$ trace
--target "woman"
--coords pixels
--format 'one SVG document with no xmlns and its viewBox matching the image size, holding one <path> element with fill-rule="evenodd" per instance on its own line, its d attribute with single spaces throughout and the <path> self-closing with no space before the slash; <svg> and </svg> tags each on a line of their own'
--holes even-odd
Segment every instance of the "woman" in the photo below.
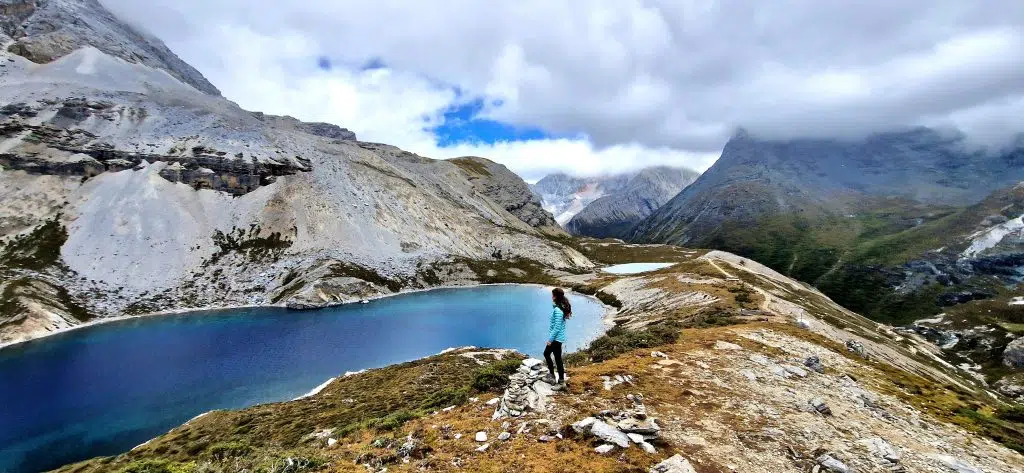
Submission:
<svg viewBox="0 0 1024 473">
<path fill-rule="evenodd" d="M 549 329 L 549 334 L 544 354 L 549 373 L 545 381 L 560 386 L 564 385 L 565 377 L 562 356 L 562 346 L 565 341 L 565 321 L 573 315 L 571 305 L 564 292 L 561 288 L 553 288 L 552 293 L 553 308 L 550 316 Z M 555 376 L 555 368 L 557 364 L 558 375 L 557 382 Z M 551 359 L 554 355 L 554 363 Z"/>
</svg>

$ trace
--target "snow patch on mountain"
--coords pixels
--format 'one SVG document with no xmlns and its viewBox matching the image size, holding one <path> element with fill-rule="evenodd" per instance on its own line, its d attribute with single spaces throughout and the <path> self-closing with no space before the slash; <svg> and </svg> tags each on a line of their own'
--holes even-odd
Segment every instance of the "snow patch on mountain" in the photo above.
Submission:
<svg viewBox="0 0 1024 473">
<path fill-rule="evenodd" d="M 1000 243 L 1005 238 L 1009 236 L 1015 235 L 1019 237 L 1024 235 L 1024 215 L 1023 215 L 972 235 L 970 246 L 960 256 L 967 258 L 976 256 L 984 251 L 993 247 Z"/>
</svg>

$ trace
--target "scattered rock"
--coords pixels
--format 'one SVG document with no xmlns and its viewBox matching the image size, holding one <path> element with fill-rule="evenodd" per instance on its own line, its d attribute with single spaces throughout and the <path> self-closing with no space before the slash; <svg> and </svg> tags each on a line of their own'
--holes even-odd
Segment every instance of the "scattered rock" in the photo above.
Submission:
<svg viewBox="0 0 1024 473">
<path fill-rule="evenodd" d="M 610 390 L 614 387 L 623 384 L 633 384 L 633 376 L 629 375 L 616 375 L 614 376 L 601 376 L 605 390 Z M 666 360 L 660 360 L 663 361 L 668 361 Z"/>
<path fill-rule="evenodd" d="M 505 441 L 511 438 L 511 434 L 508 432 L 503 432 L 497 436 L 498 440 L 503 441 Z"/>
<path fill-rule="evenodd" d="M 615 446 L 610 444 L 604 444 L 595 448 L 595 452 L 599 454 L 606 454 L 614 450 Z"/>
<path fill-rule="evenodd" d="M 649 419 L 641 420 L 633 418 L 629 418 L 618 422 L 617 425 L 618 429 L 628 434 L 631 433 L 639 434 L 645 436 L 657 436 L 660 432 L 661 429 L 653 419 Z"/>
<path fill-rule="evenodd" d="M 863 358 L 868 360 L 869 355 L 866 349 L 863 344 L 855 340 L 847 340 L 845 344 L 848 350 L 849 351 L 857 354 Z"/>
<path fill-rule="evenodd" d="M 646 440 L 644 436 L 636 433 L 628 433 L 627 436 L 633 443 L 640 444 L 645 442 Z"/>
<path fill-rule="evenodd" d="M 630 440 L 626 434 L 614 427 L 600 420 L 595 420 L 591 426 L 590 433 L 606 442 L 614 444 L 622 448 L 627 448 L 630 444 Z"/>
<path fill-rule="evenodd" d="M 484 452 L 488 449 L 490 445 L 489 443 L 485 443 L 477 448 L 476 451 L 479 452 Z"/>
<path fill-rule="evenodd" d="M 486 442 L 488 438 L 488 437 L 487 433 L 483 431 L 478 431 L 475 436 L 475 440 L 478 442 Z"/>
<path fill-rule="evenodd" d="M 553 441 L 554 439 L 553 437 L 546 435 L 542 435 L 538 437 L 538 441 L 541 442 L 545 443 Z"/>
<path fill-rule="evenodd" d="M 642 442 L 638 445 L 647 453 L 652 454 L 657 453 L 657 449 L 651 444 L 647 442 Z"/>
<path fill-rule="evenodd" d="M 733 343 L 722 341 L 716 341 L 714 345 L 714 350 L 744 350 L 741 346 Z"/>
<path fill-rule="evenodd" d="M 658 351 L 652 351 L 651 353 L 651 357 L 658 358 L 665 358 L 665 359 L 669 358 L 665 353 Z"/>
<path fill-rule="evenodd" d="M 334 438 L 329 438 L 327 441 L 327 447 L 329 448 L 333 448 L 338 442 L 338 440 Z"/>
<path fill-rule="evenodd" d="M 580 433 L 584 433 L 589 432 L 592 426 L 597 420 L 596 418 L 592 417 L 587 417 L 577 422 L 572 424 L 571 427 L 575 432 Z"/>
<path fill-rule="evenodd" d="M 801 378 L 807 377 L 809 373 L 802 368 L 792 365 L 785 365 L 783 368 L 789 373 Z"/>
<path fill-rule="evenodd" d="M 832 416 L 833 414 L 829 407 L 824 401 L 819 398 L 814 398 L 809 401 L 810 406 L 817 412 L 822 415 L 827 416 Z"/>
<path fill-rule="evenodd" d="M 985 473 L 980 469 L 975 467 L 957 458 L 948 455 L 936 454 L 927 455 L 949 471 L 957 473 Z"/>
<path fill-rule="evenodd" d="M 812 356 L 807 358 L 804 362 L 804 366 L 816 372 L 820 373 L 824 373 L 824 366 L 820 360 L 817 356 Z"/>
<path fill-rule="evenodd" d="M 859 442 L 866 447 L 873 456 L 887 461 L 893 463 L 898 463 L 901 459 L 901 455 L 897 449 L 881 438 L 876 437 L 862 440 Z"/>
<path fill-rule="evenodd" d="M 821 456 L 817 460 L 818 464 L 827 472 L 838 473 L 851 473 L 852 471 L 847 465 L 830 455 L 826 454 Z"/>
<path fill-rule="evenodd" d="M 498 404 L 501 400 L 501 398 L 500 397 L 496 397 L 486 402 L 487 405 L 492 406 Z"/>
<path fill-rule="evenodd" d="M 678 454 L 676 454 L 651 468 L 650 473 L 696 473 L 689 461 Z"/>
</svg>

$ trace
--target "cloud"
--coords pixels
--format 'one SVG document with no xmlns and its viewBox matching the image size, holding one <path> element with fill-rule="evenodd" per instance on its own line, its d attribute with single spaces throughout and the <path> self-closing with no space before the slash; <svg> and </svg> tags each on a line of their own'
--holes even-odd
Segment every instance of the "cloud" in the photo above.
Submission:
<svg viewBox="0 0 1024 473">
<path fill-rule="evenodd" d="M 158 36 L 244 108 L 333 122 L 354 130 L 364 139 L 387 142 L 433 158 L 470 153 L 495 158 L 527 177 L 556 169 L 595 173 L 659 163 L 682 164 L 704 170 L 737 126 L 770 138 L 847 137 L 912 125 L 959 127 L 978 144 L 999 145 L 1020 132 L 1024 109 L 1024 2 L 936 0 L 923 5 L 918 0 L 875 0 L 856 2 L 779 0 L 766 7 L 752 1 L 612 0 L 485 2 L 470 0 L 439 0 L 432 2 L 307 0 L 299 2 L 260 0 L 101 0 L 114 12 Z M 495 143 L 438 139 L 458 118 L 471 124 L 545 131 Z M 475 101 L 480 104 L 473 117 L 452 116 L 451 110 Z"/>
</svg>

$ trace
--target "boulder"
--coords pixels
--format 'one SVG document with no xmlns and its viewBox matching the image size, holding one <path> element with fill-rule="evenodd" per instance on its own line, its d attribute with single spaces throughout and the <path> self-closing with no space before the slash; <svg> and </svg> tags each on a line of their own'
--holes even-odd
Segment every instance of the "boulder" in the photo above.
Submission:
<svg viewBox="0 0 1024 473">
<path fill-rule="evenodd" d="M 820 360 L 817 356 L 812 356 L 807 358 L 804 362 L 804 366 L 816 372 L 820 373 L 824 373 L 824 367 Z"/>
<path fill-rule="evenodd" d="M 651 468 L 650 473 L 696 473 L 696 471 L 687 459 L 678 454 L 676 454 Z"/>
<path fill-rule="evenodd" d="M 600 420 L 595 420 L 591 426 L 590 433 L 606 442 L 614 444 L 622 448 L 627 448 L 631 444 L 629 437 L 624 433 L 618 429 Z"/>
<path fill-rule="evenodd" d="M 820 456 L 817 460 L 818 464 L 827 472 L 836 473 L 851 473 L 852 471 L 849 467 L 842 462 L 828 454 Z"/>
<path fill-rule="evenodd" d="M 1010 342 L 1006 347 L 1003 352 L 1002 360 L 1004 365 L 1008 367 L 1017 369 L 1024 368 L 1024 337 L 1020 337 Z"/>
</svg>

